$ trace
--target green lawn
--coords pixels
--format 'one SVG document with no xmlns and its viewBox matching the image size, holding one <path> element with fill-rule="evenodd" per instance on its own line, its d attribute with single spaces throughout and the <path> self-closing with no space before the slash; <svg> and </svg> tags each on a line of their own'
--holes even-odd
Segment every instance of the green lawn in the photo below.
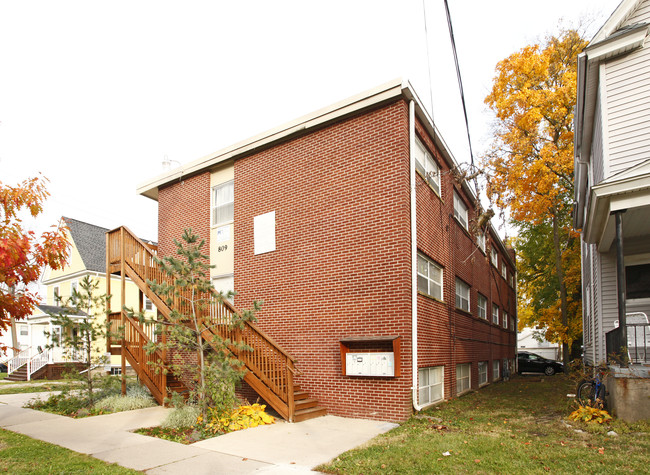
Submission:
<svg viewBox="0 0 650 475">
<path fill-rule="evenodd" d="M 509 382 L 492 384 L 483 389 L 442 404 L 410 419 L 399 427 L 373 440 L 365 447 L 347 452 L 330 463 L 316 469 L 329 473 L 496 473 L 583 473 L 648 472 L 650 448 L 650 423 L 628 424 L 618 421 L 602 426 L 571 422 L 566 418 L 573 409 L 574 402 L 566 394 L 575 392 L 575 384 L 562 374 L 551 377 L 529 376 L 515 378 Z M 607 436 L 609 430 L 617 432 L 618 436 Z"/>
<path fill-rule="evenodd" d="M 99 474 L 138 474 L 139 472 L 121 467 L 115 464 L 110 464 L 86 455 L 80 454 L 55 445 L 33 439 L 23 435 L 0 429 L 0 473 L 20 474 L 24 473 L 35 474 L 84 474 L 88 473 Z"/>
</svg>

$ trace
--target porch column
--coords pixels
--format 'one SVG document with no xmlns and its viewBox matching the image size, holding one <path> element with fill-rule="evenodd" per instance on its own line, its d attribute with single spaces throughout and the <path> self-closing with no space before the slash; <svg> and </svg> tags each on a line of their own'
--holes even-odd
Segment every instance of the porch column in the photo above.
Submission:
<svg viewBox="0 0 650 475">
<path fill-rule="evenodd" d="M 618 319 L 621 339 L 619 348 L 617 349 L 619 353 L 623 346 L 627 347 L 626 309 L 626 283 L 623 240 L 623 225 L 622 216 L 625 210 L 615 211 L 615 232 L 616 250 L 617 272 Z"/>
</svg>

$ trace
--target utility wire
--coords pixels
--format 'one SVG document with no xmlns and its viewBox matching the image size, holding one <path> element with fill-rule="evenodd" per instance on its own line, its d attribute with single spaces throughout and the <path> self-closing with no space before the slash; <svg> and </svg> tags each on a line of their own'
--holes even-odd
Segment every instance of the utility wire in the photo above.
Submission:
<svg viewBox="0 0 650 475">
<path fill-rule="evenodd" d="M 462 82 L 460 70 L 456 48 L 450 14 L 447 0 L 444 0 L 444 4 L 446 12 L 448 26 L 453 54 L 456 70 L 460 93 L 466 126 L 470 155 L 471 165 L 474 169 L 474 158 L 472 148 L 468 119 Z"/>
</svg>

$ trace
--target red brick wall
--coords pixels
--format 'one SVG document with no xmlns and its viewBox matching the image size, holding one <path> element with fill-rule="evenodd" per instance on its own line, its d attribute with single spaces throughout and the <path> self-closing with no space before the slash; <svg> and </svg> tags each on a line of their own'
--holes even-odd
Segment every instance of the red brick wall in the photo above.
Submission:
<svg viewBox="0 0 650 475">
<path fill-rule="evenodd" d="M 297 367 L 303 374 L 297 381 L 324 405 L 331 414 L 378 419 L 403 420 L 411 414 L 411 275 L 408 106 L 403 100 L 305 134 L 235 161 L 235 215 L 234 230 L 236 307 L 249 308 L 253 300 L 263 300 L 262 311 L 258 313 L 259 326 L 298 360 Z M 474 246 L 475 239 L 453 219 L 453 188 L 461 190 L 420 123 L 416 124 L 418 133 L 443 168 L 442 197 L 438 197 L 418 175 L 417 179 L 417 248 L 444 267 L 444 303 L 419 294 L 418 299 L 418 367 L 445 365 L 445 397 L 456 396 L 456 363 L 472 362 L 472 387 L 478 387 L 478 361 L 487 361 L 491 381 L 492 359 L 514 358 L 515 333 L 491 322 L 491 301 L 515 315 L 514 293 L 489 262 L 489 257 Z M 160 190 L 160 243 L 163 254 L 174 250 L 172 241 L 188 225 L 207 237 L 209 229 L 209 174 L 205 173 Z M 339 340 L 348 336 L 401 336 L 401 376 L 394 378 L 342 377 Z M 276 212 L 276 252 L 253 255 L 253 217 L 272 211 Z M 471 311 L 467 313 L 455 309 L 455 276 L 471 285 Z M 477 292 L 488 297 L 488 320 L 477 318 Z M 472 203 L 467 202 L 473 220 Z M 380 345 L 368 351 L 386 349 Z"/>
<path fill-rule="evenodd" d="M 159 189 L 158 206 L 159 211 L 158 230 L 159 243 L 158 252 L 160 256 L 176 256 L 176 246 L 174 240 L 182 242 L 182 236 L 185 229 L 190 228 L 206 242 L 202 249 L 205 254 L 209 254 L 210 222 L 210 172 L 205 172 L 198 175 L 193 176 Z M 172 359 L 179 358 L 187 364 L 194 364 L 197 360 L 196 354 L 184 351 L 175 351 L 171 349 L 168 354 Z M 187 385 L 189 382 L 188 378 L 180 377 Z"/>
<path fill-rule="evenodd" d="M 206 172 L 193 176 L 159 189 L 158 206 L 158 212 L 159 216 L 158 225 L 159 254 L 163 256 L 170 255 L 176 255 L 176 247 L 174 243 L 174 239 L 182 241 L 181 237 L 185 229 L 190 228 L 203 239 L 207 241 L 203 249 L 205 253 L 209 254 L 210 222 L 210 173 Z"/>
<path fill-rule="evenodd" d="M 491 323 L 491 305 L 494 301 L 503 311 L 504 307 L 510 315 L 515 315 L 516 311 L 514 294 L 496 268 L 490 265 L 489 254 L 491 243 L 489 237 L 485 253 L 476 246 L 476 236 L 466 230 L 454 217 L 454 191 L 463 198 L 468 208 L 470 224 L 476 217 L 474 204 L 464 192 L 421 124 L 416 122 L 416 131 L 419 138 L 427 147 L 441 168 L 441 196 L 437 195 L 420 176 L 416 176 L 417 202 L 417 235 L 419 251 L 443 267 L 443 302 L 424 295 L 418 294 L 418 368 L 445 365 L 445 397 L 456 396 L 456 363 L 472 363 L 472 388 L 478 388 L 478 361 L 488 361 L 488 380 L 492 381 L 492 361 L 496 359 L 513 358 L 516 335 L 511 328 L 504 330 L 502 326 Z M 456 276 L 470 285 L 470 313 L 456 309 L 455 301 Z M 477 301 L 479 292 L 487 298 L 487 320 L 478 317 Z"/>
<path fill-rule="evenodd" d="M 335 124 L 235 162 L 235 271 L 236 307 L 249 307 L 254 299 L 264 301 L 258 324 L 298 360 L 297 365 L 302 374 L 298 382 L 334 414 L 355 417 L 402 420 L 410 414 L 410 259 L 408 145 L 408 107 L 402 102 Z M 342 377 L 339 340 L 346 337 L 400 335 L 402 347 L 401 378 Z M 253 256 L 253 217 L 271 211 L 276 213 L 276 251 Z"/>
</svg>

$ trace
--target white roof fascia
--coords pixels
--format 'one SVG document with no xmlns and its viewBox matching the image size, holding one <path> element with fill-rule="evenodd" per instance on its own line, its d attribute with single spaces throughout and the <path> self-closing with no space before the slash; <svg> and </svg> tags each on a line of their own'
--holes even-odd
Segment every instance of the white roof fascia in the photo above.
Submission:
<svg viewBox="0 0 650 475">
<path fill-rule="evenodd" d="M 640 25 L 609 40 L 604 40 L 590 44 L 578 57 L 578 85 L 575 122 L 574 167 L 575 173 L 574 181 L 576 185 L 574 193 L 574 200 L 577 204 L 574 216 L 574 228 L 579 229 L 584 226 L 584 215 L 583 211 L 586 197 L 586 181 L 587 168 L 584 164 L 588 164 L 591 151 L 591 141 L 593 136 L 594 114 L 598 91 L 597 85 L 600 79 L 600 62 L 620 55 L 643 46 L 649 31 L 649 25 Z"/>
<path fill-rule="evenodd" d="M 605 183 L 592 187 L 591 192 L 591 198 L 587 223 L 583 233 L 585 241 L 591 243 L 597 243 L 604 233 L 610 213 L 614 211 L 623 209 L 624 203 L 633 203 L 630 200 L 640 196 L 645 196 L 650 189 L 650 174 L 645 174 L 632 177 L 624 178 L 612 183 Z M 612 206 L 612 201 L 616 202 Z M 623 195 L 629 195 L 624 198 Z"/>
<path fill-rule="evenodd" d="M 179 180 L 186 176 L 208 169 L 217 164 L 299 132 L 328 122 L 401 95 L 403 84 L 401 79 L 396 79 L 377 87 L 331 105 L 233 145 L 160 175 L 147 182 L 140 184 L 137 189 L 137 193 L 157 201 L 158 188 L 168 183 Z"/>
<path fill-rule="evenodd" d="M 610 36 L 614 32 L 619 29 L 621 25 L 630 15 L 643 0 L 623 0 L 613 12 L 605 23 L 593 37 L 590 43 L 595 43 L 603 40 Z"/>
</svg>

